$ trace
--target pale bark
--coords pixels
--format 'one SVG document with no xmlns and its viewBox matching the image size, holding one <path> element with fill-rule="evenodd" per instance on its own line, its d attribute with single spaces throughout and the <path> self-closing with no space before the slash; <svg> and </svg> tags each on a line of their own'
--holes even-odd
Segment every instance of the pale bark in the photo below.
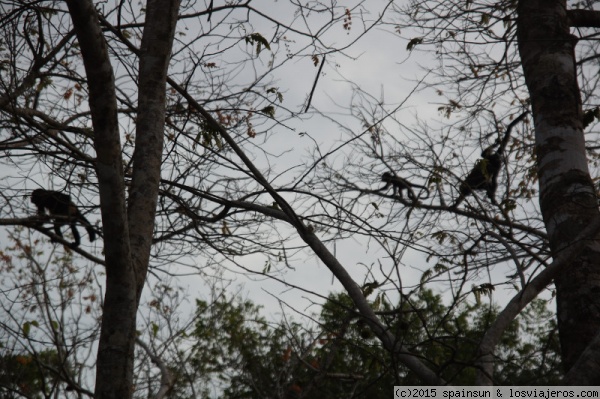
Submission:
<svg viewBox="0 0 600 399">
<path fill-rule="evenodd" d="M 574 52 L 576 37 L 570 34 L 565 0 L 520 0 L 518 10 L 518 42 L 526 83 L 530 93 L 534 120 L 541 209 L 548 234 L 552 255 L 556 259 L 562 251 L 573 245 L 580 232 L 600 218 L 596 195 L 588 168 L 583 131 L 580 93 L 576 77 L 576 64 Z M 597 233 L 587 238 L 587 245 L 569 264 L 559 270 L 555 278 L 557 294 L 557 313 L 563 361 L 567 370 L 571 368 L 600 329 L 600 250 Z M 584 384 L 597 384 L 600 380 L 600 375 L 589 375 Z"/>
<path fill-rule="evenodd" d="M 138 338 L 136 338 L 136 343 L 143 349 L 154 364 L 159 368 L 161 376 L 161 381 L 159 390 L 153 395 L 152 399 L 162 399 L 167 397 L 169 393 L 173 388 L 175 384 L 175 379 L 172 373 L 167 365 L 160 356 L 153 352 L 153 351 L 145 342 Z"/>
<path fill-rule="evenodd" d="M 578 257 L 587 244 L 582 238 L 597 234 L 600 230 L 600 219 L 597 220 L 582 232 L 575 244 L 559 254 L 550 265 L 535 277 L 530 282 L 525 288 L 516 294 L 497 317 L 487 330 L 478 347 L 478 357 L 476 361 L 477 368 L 476 385 L 483 386 L 481 385 L 489 386 L 494 385 L 493 374 L 494 376 L 494 351 L 504 332 L 526 306 L 542 292 L 552 281 L 557 272 L 571 264 L 571 259 Z"/>
</svg>

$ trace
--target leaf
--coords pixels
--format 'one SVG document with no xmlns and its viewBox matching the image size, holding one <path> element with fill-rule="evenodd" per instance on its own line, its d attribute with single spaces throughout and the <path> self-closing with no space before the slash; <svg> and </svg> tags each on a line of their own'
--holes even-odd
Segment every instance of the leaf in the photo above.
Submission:
<svg viewBox="0 0 600 399">
<path fill-rule="evenodd" d="M 448 271 L 448 267 L 440 263 L 437 263 L 433 268 L 434 271 L 439 274 L 440 273 Z"/>
<path fill-rule="evenodd" d="M 194 148 L 198 144 L 208 148 L 212 147 L 213 141 L 220 151 L 223 147 L 220 134 L 213 128 L 209 126 L 207 122 L 205 122 L 200 124 L 200 129 L 194 140 Z"/>
<path fill-rule="evenodd" d="M 270 261 L 271 260 L 267 260 L 266 262 L 265 260 L 265 267 L 263 269 L 262 273 L 264 274 L 268 274 L 270 272 L 272 265 Z"/>
<path fill-rule="evenodd" d="M 423 38 L 422 37 L 418 37 L 410 40 L 406 48 L 407 48 L 408 51 L 412 51 L 414 47 L 418 44 L 420 44 L 423 42 Z"/>
<path fill-rule="evenodd" d="M 479 77 L 478 72 L 478 70 L 473 66 L 475 65 L 470 64 L 469 67 L 475 78 Z"/>
<path fill-rule="evenodd" d="M 494 285 L 493 285 L 489 283 L 485 283 L 478 286 L 474 286 L 472 287 L 472 291 L 475 296 L 476 301 L 479 305 L 481 299 L 481 295 L 485 295 L 490 296 L 495 289 Z"/>
<path fill-rule="evenodd" d="M 363 285 L 362 289 L 364 297 L 368 297 L 379 285 L 380 284 L 376 281 L 368 283 L 367 283 Z"/>
<path fill-rule="evenodd" d="M 317 55 L 314 55 L 311 57 L 313 62 L 314 66 L 317 66 L 319 63 L 319 59 Z"/>
<path fill-rule="evenodd" d="M 591 109 L 584 111 L 583 118 L 583 129 L 584 129 L 595 121 L 593 120 L 600 120 L 600 107 L 596 107 Z"/>
<path fill-rule="evenodd" d="M 30 332 L 31 326 L 30 322 L 25 322 L 22 327 L 23 334 L 27 337 L 27 335 L 28 337 Z"/>
<path fill-rule="evenodd" d="M 223 222 L 222 226 L 221 231 L 223 235 L 231 236 L 232 233 L 231 232 L 228 226 L 226 221 L 223 221 Z"/>
<path fill-rule="evenodd" d="M 268 106 L 264 108 L 259 111 L 273 118 L 275 117 L 275 108 L 272 106 Z"/>
<path fill-rule="evenodd" d="M 491 18 L 489 14 L 485 13 L 484 12 L 481 16 L 480 24 L 482 25 L 486 25 L 486 27 L 489 23 L 490 19 Z"/>
<path fill-rule="evenodd" d="M 430 268 L 429 270 L 425 271 L 422 275 L 420 280 L 420 284 L 423 285 L 431 276 L 433 272 Z"/>
<path fill-rule="evenodd" d="M 280 93 L 277 87 L 272 87 L 268 89 L 267 88 L 267 93 L 272 94 L 276 94 L 278 100 L 281 104 L 283 101 L 283 96 L 281 92 Z"/>
<path fill-rule="evenodd" d="M 432 234 L 432 238 L 437 239 L 437 240 L 439 244 L 443 244 L 448 235 L 447 234 L 445 231 L 439 231 Z"/>
<path fill-rule="evenodd" d="M 257 51 L 257 55 L 259 55 L 262 50 L 262 46 L 263 46 L 269 50 L 271 50 L 269 43 L 260 33 L 253 33 L 245 37 L 245 40 L 247 44 L 256 44 Z"/>
<path fill-rule="evenodd" d="M 375 299 L 375 300 L 372 305 L 373 309 L 377 311 L 380 310 L 381 306 L 382 299 L 381 294 L 378 294 Z"/>
</svg>

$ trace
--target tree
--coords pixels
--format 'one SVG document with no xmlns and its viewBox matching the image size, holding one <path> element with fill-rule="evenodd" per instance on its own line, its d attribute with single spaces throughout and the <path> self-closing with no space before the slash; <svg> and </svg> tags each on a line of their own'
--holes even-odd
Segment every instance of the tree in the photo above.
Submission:
<svg viewBox="0 0 600 399">
<path fill-rule="evenodd" d="M 480 382 L 492 383 L 491 354 L 502 330 L 530 300 L 554 279 L 556 285 L 558 322 L 565 369 L 569 371 L 566 382 L 573 383 L 576 374 L 579 385 L 596 384 L 600 375 L 589 364 L 583 372 L 582 354 L 595 348 L 593 342 L 599 327 L 595 309 L 597 298 L 589 293 L 597 289 L 595 274 L 597 254 L 595 247 L 598 237 L 598 207 L 595 188 L 590 174 L 583 128 L 594 120 L 596 78 L 588 79 L 586 64 L 590 59 L 586 54 L 597 54 L 595 44 L 585 44 L 579 53 L 581 62 L 576 60 L 575 44 L 579 38 L 585 39 L 582 27 L 597 27 L 597 13 L 581 3 L 573 3 L 573 10 L 567 10 L 567 3 L 562 1 L 542 2 L 524 0 L 517 2 L 451 4 L 434 10 L 435 2 L 413 4 L 405 9 L 408 19 L 423 28 L 424 36 L 409 42 L 409 49 L 430 42 L 440 46 L 441 59 L 453 59 L 450 64 L 467 66 L 459 71 L 449 64 L 438 73 L 445 79 L 456 79 L 457 94 L 442 110 L 448 114 L 466 111 L 473 120 L 483 113 L 492 113 L 495 120 L 494 103 L 504 101 L 509 107 L 515 104 L 527 106 L 530 102 L 535 132 L 535 176 L 539 182 L 540 208 L 547 234 L 547 250 L 544 243 L 539 248 L 554 260 L 548 268 L 533 278 L 522 288 L 527 298 L 517 296 L 489 331 L 481 347 L 482 356 Z M 577 81 L 578 74 L 584 83 L 583 91 L 590 110 L 584 117 L 580 92 Z M 515 231 L 505 231 L 498 227 L 499 233 L 521 248 L 525 242 L 519 238 L 513 242 Z M 432 21 L 455 20 L 454 26 L 443 33 Z M 525 189 L 529 180 L 524 178 L 518 191 L 508 192 L 514 198 L 529 195 Z M 525 135 L 525 142 L 515 138 L 513 146 L 517 151 L 529 140 Z M 515 202 L 506 202 L 504 210 L 515 210 Z M 569 32 L 570 27 L 578 27 L 580 35 L 574 35 Z M 519 169 L 513 169 L 509 178 L 519 176 Z M 497 242 L 506 246 L 508 242 L 498 238 Z M 515 223 L 517 214 L 513 213 L 510 220 Z M 511 44 L 517 42 L 518 55 Z M 590 155 L 596 157 L 591 144 Z M 515 259 L 519 275 L 520 262 Z M 509 77 L 505 84 L 499 80 Z M 499 94 L 485 96 L 493 91 Z M 522 64 L 523 76 L 518 68 Z"/>
<path fill-rule="evenodd" d="M 587 4 L 575 3 L 570 11 L 562 1 L 440 2 L 389 3 L 370 9 L 366 0 L 350 6 L 289 3 L 290 23 L 274 17 L 282 1 L 267 10 L 248 2 L 228 2 L 217 6 L 157 0 L 145 4 L 113 2 L 96 7 L 91 1 L 68 1 L 66 10 L 61 2 L 13 2 L 2 16 L 0 147 L 4 152 L 2 224 L 25 227 L 67 244 L 43 225 L 52 220 L 26 212 L 26 192 L 37 184 L 67 190 L 85 214 L 98 203 L 103 222 L 96 224 L 102 247 L 80 247 L 71 251 L 105 268 L 106 278 L 96 371 L 96 397 L 130 397 L 133 391 L 136 319 L 148 273 L 178 274 L 191 257 L 204 256 L 209 267 L 233 267 L 298 288 L 287 276 L 294 276 L 294 262 L 314 255 L 340 283 L 351 302 L 352 318 L 363 320 L 392 360 L 394 380 L 402 380 L 407 369 L 423 384 L 443 384 L 453 379 L 436 368 L 439 351 L 408 342 L 399 328 L 392 329 L 371 296 L 399 305 L 388 312 L 403 312 L 404 301 L 415 302 L 430 284 L 444 285 L 451 300 L 449 313 L 459 322 L 462 309 L 502 288 L 513 289 L 513 300 L 486 327 L 475 357 L 478 384 L 501 382 L 495 366 L 500 339 L 518 314 L 554 280 L 556 284 L 558 324 L 566 383 L 588 384 L 598 381 L 595 333 L 598 329 L 595 268 L 598 216 L 596 193 L 586 154 L 597 160 L 594 132 L 584 137 L 583 130 L 597 121 L 596 75 L 589 65 L 597 55 L 595 42 L 581 40 L 577 47 L 568 26 L 595 26 L 596 12 Z M 347 106 L 354 119 L 340 117 L 312 101 L 326 65 L 334 73 L 341 59 L 379 27 L 391 27 L 413 55 L 432 44 L 439 67 L 430 68 L 403 100 L 393 106 L 350 81 L 354 94 Z M 300 135 L 313 158 L 293 166 L 278 161 L 277 134 L 305 124 L 297 109 L 311 110 L 321 132 L 334 125 L 344 133 L 338 141 L 326 143 Z M 302 108 L 284 103 L 284 87 L 293 83 L 288 70 L 297 59 L 309 62 L 317 72 Z M 443 100 L 437 109 L 446 120 L 437 123 L 420 106 L 416 124 L 409 124 L 403 108 L 421 89 L 433 87 Z M 403 199 L 379 188 L 385 171 L 427 187 L 431 196 Z M 452 208 L 464 179 L 475 170 L 500 186 L 487 200 L 476 191 Z M 334 247 L 361 240 L 372 259 L 354 269 Z M 481 151 L 495 145 L 504 161 L 499 175 L 489 176 Z M 156 365 L 164 363 L 142 339 L 139 345 Z M 161 396 L 169 389 L 169 370 L 159 365 L 164 381 Z M 283 69 L 288 81 L 275 82 L 273 77 Z M 297 143 L 288 140 L 286 149 L 297 154 Z M 310 284 L 300 288 L 319 299 Z M 337 28 L 348 38 L 343 40 L 331 33 Z M 260 257 L 260 268 L 247 258 Z M 423 272 L 415 281 L 410 269 Z M 540 206 L 535 205 L 538 181 Z M 152 345 L 153 331 L 145 331 Z"/>
<path fill-rule="evenodd" d="M 186 360 L 173 365 L 180 375 L 178 389 L 182 398 L 190 381 L 208 379 L 223 385 L 223 398 L 245 397 L 250 398 L 284 398 L 293 393 L 298 396 L 316 398 L 353 397 L 383 398 L 389 395 L 389 387 L 396 385 L 420 385 L 420 378 L 401 364 L 397 364 L 380 345 L 362 319 L 353 311 L 351 299 L 346 294 L 331 294 L 311 326 L 289 321 L 269 322 L 259 314 L 260 309 L 249 301 L 217 295 L 218 300 L 210 304 L 204 301 L 197 302 L 196 321 L 191 336 L 196 340 Z M 404 304 L 402 312 L 390 312 L 394 307 L 385 302 L 379 307 L 390 329 L 400 331 L 405 342 L 414 353 L 433 362 L 429 366 L 435 369 L 452 385 L 473 385 L 475 381 L 474 359 L 477 354 L 477 343 L 498 313 L 481 302 L 458 309 L 445 306 L 440 296 L 425 289 L 413 302 Z M 502 385 L 556 385 L 562 376 L 556 324 L 544 301 L 536 300 L 530 310 L 511 323 L 500 341 L 496 366 L 497 378 Z"/>
<path fill-rule="evenodd" d="M 243 230 L 234 236 L 224 219 L 234 207 L 239 213 L 260 211 L 269 216 L 289 221 L 303 233 L 305 226 L 225 129 L 245 131 L 244 137 L 254 138 L 257 134 L 256 124 L 268 122 L 274 117 L 274 103 L 282 101 L 282 94 L 261 75 L 253 77 L 245 89 L 227 83 L 227 77 L 238 73 L 239 57 L 231 61 L 232 67 L 217 77 L 205 102 L 219 103 L 211 116 L 192 94 L 202 85 L 192 78 L 200 71 L 218 67 L 210 53 L 200 62 L 186 50 L 187 44 L 172 49 L 176 21 L 205 16 L 210 20 L 215 9 L 211 6 L 199 11 L 187 4 L 184 12 L 177 1 L 152 1 L 139 10 L 135 4 L 123 12 L 123 3 L 114 3 L 107 9 L 96 8 L 91 1 L 67 1 L 68 10 L 59 3 L 16 2 L 3 6 L 2 27 L 7 39 L 3 48 L 2 81 L 6 93 L 1 98 L 3 133 L 1 148 L 14 155 L 24 150 L 26 160 L 57 176 L 57 184 L 99 196 L 104 260 L 81 248 L 74 251 L 106 267 L 106 285 L 96 367 L 96 397 L 131 397 L 132 387 L 136 314 L 147 275 L 152 244 L 185 247 L 186 239 L 194 244 L 210 235 L 231 238 L 231 242 L 217 246 L 224 256 L 242 254 L 270 247 L 272 240 L 247 241 Z M 271 50 L 271 43 L 249 25 L 238 19 L 237 9 L 251 13 L 276 23 L 276 34 L 271 40 L 286 43 L 288 30 L 307 38 L 310 48 L 315 48 L 318 36 L 286 26 L 246 4 L 232 3 L 215 10 L 235 15 L 230 20 L 198 32 L 200 37 L 211 37 L 213 30 L 224 24 L 225 37 L 214 31 L 215 40 L 204 48 L 215 48 L 218 56 L 230 46 L 251 48 L 250 52 L 243 49 L 249 62 L 257 61 L 262 49 Z M 60 243 L 67 243 L 42 226 L 51 219 L 39 217 L 16 218 L 15 194 L 5 194 L 6 214 L 2 224 L 25 226 L 39 231 Z M 209 181 L 203 177 L 220 168 L 220 176 L 231 169 L 240 171 L 248 188 L 243 190 L 235 176 L 227 175 L 225 185 L 216 173 L 213 190 L 200 186 Z M 254 203 L 264 189 L 268 192 L 284 212 L 265 205 L 256 207 Z M 180 73 L 180 82 L 166 76 L 170 60 L 182 61 L 173 77 Z M 254 237 L 256 220 L 240 220 L 239 226 Z M 202 206 L 205 201 L 223 208 L 217 215 Z M 4 159 L 9 166 L 19 169 L 24 166 L 9 157 Z M 346 17 L 337 16 L 321 25 L 325 28 Z M 310 52 L 305 57 L 318 64 L 320 55 Z M 84 210 L 83 196 L 76 195 L 74 201 Z M 113 62 L 123 68 L 115 78 Z M 39 176 L 26 182 L 46 181 Z M 279 66 L 270 62 L 267 72 Z M 164 136 L 165 125 L 173 130 Z M 160 178 L 164 170 L 171 178 Z M 196 147 L 201 147 L 204 154 L 199 156 Z M 163 151 L 165 141 L 171 147 Z M 165 90 L 167 80 L 172 90 Z M 68 15 L 72 26 L 63 18 Z M 137 20 L 143 15 L 143 25 Z M 221 152 L 225 143 L 229 149 Z"/>
<path fill-rule="evenodd" d="M 125 187 L 117 113 L 117 95 L 107 45 L 103 38 L 99 18 L 92 2 L 71 1 L 67 2 L 85 65 L 95 149 L 97 154 L 96 168 L 105 241 L 106 291 L 96 370 L 96 383 L 95 398 L 126 398 L 132 396 L 133 357 L 137 308 L 147 274 L 159 186 L 165 111 L 166 76 L 179 8 L 179 0 L 148 1 L 139 58 L 138 109 L 136 140 L 136 150 L 132 158 L 132 169 L 127 210 L 125 200 Z"/>
<path fill-rule="evenodd" d="M 13 244 L 0 251 L 0 269 L 3 297 L 0 305 L 0 397 L 14 398 L 27 397 L 65 397 L 72 391 L 85 396 L 94 395 L 87 387 L 94 367 L 86 361 L 95 351 L 94 345 L 99 329 L 98 322 L 101 318 L 100 299 L 101 288 L 97 284 L 98 278 L 93 269 L 75 266 L 73 255 L 59 251 L 45 251 L 42 241 L 33 242 L 31 247 L 24 243 L 29 242 L 26 230 L 20 229 L 5 242 Z"/>
<path fill-rule="evenodd" d="M 586 356 L 574 367 L 584 352 L 594 341 L 600 327 L 600 313 L 596 310 L 600 300 L 592 293 L 599 289 L 598 276 L 600 272 L 600 255 L 597 243 L 600 236 L 597 227 L 588 232 L 588 226 L 597 225 L 600 218 L 596 190 L 589 171 L 585 147 L 582 104 L 577 80 L 576 61 L 574 49 L 578 38 L 569 32 L 569 26 L 600 26 L 597 13 L 591 12 L 592 20 L 583 21 L 577 11 L 570 14 L 566 12 L 566 2 L 556 2 L 550 3 L 532 1 L 519 3 L 518 39 L 525 79 L 530 93 L 536 132 L 536 146 L 541 208 L 548 234 L 550 248 L 554 258 L 582 239 L 589 241 L 569 263 L 557 271 L 554 279 L 557 291 L 557 314 L 565 366 L 569 372 L 568 381 L 582 385 L 597 383 L 600 379 L 597 363 Z M 548 90 L 561 92 L 559 100 Z"/>
<path fill-rule="evenodd" d="M 2 393 L 0 393 L 0 398 L 5 399 L 9 399 L 21 397 L 41 398 L 49 395 L 57 390 L 57 385 L 61 382 L 60 378 L 48 378 L 56 370 L 61 370 L 64 366 L 55 352 L 44 352 L 33 355 L 26 354 L 16 355 L 11 355 L 0 358 L 0 387 L 2 387 Z"/>
</svg>

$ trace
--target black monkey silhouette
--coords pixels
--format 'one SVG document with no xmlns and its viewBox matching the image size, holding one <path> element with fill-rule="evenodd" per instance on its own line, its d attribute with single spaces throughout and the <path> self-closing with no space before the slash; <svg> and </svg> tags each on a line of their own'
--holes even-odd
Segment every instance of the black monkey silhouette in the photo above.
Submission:
<svg viewBox="0 0 600 399">
<path fill-rule="evenodd" d="M 481 159 L 478 160 L 473 168 L 459 187 L 459 196 L 449 209 L 454 209 L 469 195 L 475 190 L 485 190 L 492 203 L 497 204 L 495 197 L 495 193 L 498 185 L 497 179 L 503 164 L 505 162 L 504 151 L 508 142 L 512 129 L 521 121 L 525 118 L 528 112 L 525 112 L 510 123 L 507 128 L 502 140 L 499 140 L 494 144 L 486 148 L 481 154 Z M 498 149 L 493 151 L 497 145 Z"/>
<path fill-rule="evenodd" d="M 496 204 L 495 193 L 498 185 L 497 180 L 499 173 L 503 163 L 503 158 L 499 151 L 494 151 L 495 144 L 484 150 L 481 155 L 482 159 L 479 159 L 464 181 L 460 185 L 459 189 L 460 193 L 458 198 L 450 208 L 456 208 L 465 198 L 475 190 L 485 190 L 492 203 Z"/>
<path fill-rule="evenodd" d="M 401 199 L 404 199 L 403 194 L 403 190 L 407 190 L 408 197 L 414 202 L 418 200 L 419 196 L 415 195 L 414 190 L 413 192 L 412 187 L 424 189 L 427 193 L 426 197 L 423 198 L 428 198 L 430 193 L 427 187 L 409 182 L 408 180 L 398 176 L 389 172 L 384 172 L 380 180 L 386 183 L 386 185 L 377 191 L 387 190 L 391 185 L 393 188 L 393 196 L 399 195 Z"/>
<path fill-rule="evenodd" d="M 89 236 L 90 241 L 95 241 L 96 233 L 91 224 L 81 213 L 78 208 L 71 200 L 69 195 L 56 191 L 37 189 L 31 193 L 31 202 L 36 205 L 38 215 L 46 215 L 46 209 L 50 216 L 54 216 L 54 230 L 57 235 L 62 238 L 61 227 L 66 224 L 70 225 L 75 240 L 70 246 L 74 248 L 79 246 L 81 240 L 80 235 L 76 227 L 76 223 L 79 222 L 84 226 Z"/>
</svg>

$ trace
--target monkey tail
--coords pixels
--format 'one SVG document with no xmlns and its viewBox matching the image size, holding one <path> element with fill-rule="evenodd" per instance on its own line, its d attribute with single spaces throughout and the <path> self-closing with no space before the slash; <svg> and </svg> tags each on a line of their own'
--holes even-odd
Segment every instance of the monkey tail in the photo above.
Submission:
<svg viewBox="0 0 600 399">
<path fill-rule="evenodd" d="M 419 192 L 417 198 L 415 199 L 425 199 L 429 198 L 430 194 L 430 192 L 428 188 L 426 186 L 415 184 L 410 183 L 411 186 L 414 187 L 419 188 L 426 191 L 427 194 L 426 195 L 422 197 L 421 195 L 422 191 Z"/>
<path fill-rule="evenodd" d="M 85 227 L 87 232 L 88 232 L 89 237 L 90 241 L 94 241 L 96 237 L 96 233 L 92 226 L 90 225 Z"/>
<path fill-rule="evenodd" d="M 77 217 L 81 222 L 85 228 L 88 234 L 90 242 L 94 241 L 96 237 L 96 232 L 93 227 L 91 223 L 78 211 Z"/>
</svg>

